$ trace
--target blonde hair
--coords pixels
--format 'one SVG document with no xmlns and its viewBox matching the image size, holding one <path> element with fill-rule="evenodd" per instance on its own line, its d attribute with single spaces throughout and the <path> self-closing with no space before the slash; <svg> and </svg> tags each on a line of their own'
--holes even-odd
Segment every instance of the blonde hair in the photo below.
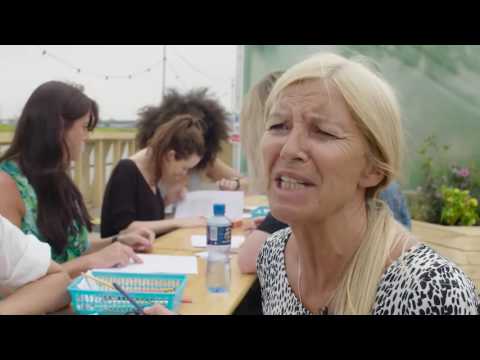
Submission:
<svg viewBox="0 0 480 360">
<path fill-rule="evenodd" d="M 263 171 L 263 159 L 259 151 L 259 145 L 265 129 L 264 112 L 265 114 L 265 104 L 276 80 L 284 73 L 280 71 L 276 71 L 267 75 L 253 87 L 245 98 L 240 115 L 241 146 L 244 150 L 248 165 L 249 191 L 254 194 L 265 194 L 265 177 Z"/>
<path fill-rule="evenodd" d="M 394 249 L 401 245 L 406 232 L 394 219 L 387 205 L 377 198 L 378 193 L 400 174 L 404 142 L 399 106 L 393 90 L 379 74 L 369 68 L 366 64 L 334 54 L 323 53 L 314 56 L 290 68 L 275 84 L 266 102 L 265 115 L 269 114 L 273 105 L 278 99 L 282 91 L 292 84 L 304 81 L 320 79 L 324 80 L 326 85 L 335 87 L 343 97 L 358 127 L 367 141 L 369 149 L 369 158 L 373 165 L 384 174 L 384 178 L 376 187 L 368 189 L 366 193 L 367 214 L 368 218 L 365 238 L 351 260 L 333 299 L 335 309 L 337 314 L 367 314 L 371 313 L 380 279 Z"/>
</svg>

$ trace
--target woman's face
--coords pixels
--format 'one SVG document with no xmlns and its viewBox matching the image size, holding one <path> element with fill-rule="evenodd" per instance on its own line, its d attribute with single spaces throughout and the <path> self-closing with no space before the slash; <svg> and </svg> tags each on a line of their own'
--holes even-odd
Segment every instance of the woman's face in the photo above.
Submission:
<svg viewBox="0 0 480 360">
<path fill-rule="evenodd" d="M 67 130 L 65 137 L 66 144 L 67 144 L 71 159 L 71 161 L 75 161 L 79 160 L 82 151 L 85 143 L 88 138 L 88 126 L 91 114 L 89 111 L 88 113 L 83 116 L 77 120 L 75 120 L 71 128 Z"/>
<path fill-rule="evenodd" d="M 162 182 L 169 184 L 174 184 L 180 182 L 185 181 L 189 171 L 195 167 L 200 162 L 201 158 L 198 154 L 194 154 L 187 158 L 178 160 L 175 157 L 175 150 L 171 150 L 165 155 L 164 162 L 162 168 Z"/>
<path fill-rule="evenodd" d="M 268 195 L 273 215 L 288 224 L 325 220 L 351 205 L 364 205 L 365 189 L 378 183 L 383 178 L 367 161 L 367 143 L 354 121 L 344 99 L 334 86 L 327 86 L 323 80 L 311 80 L 288 86 L 280 95 L 267 117 L 266 130 L 261 143 L 264 158 L 268 184 Z"/>
</svg>

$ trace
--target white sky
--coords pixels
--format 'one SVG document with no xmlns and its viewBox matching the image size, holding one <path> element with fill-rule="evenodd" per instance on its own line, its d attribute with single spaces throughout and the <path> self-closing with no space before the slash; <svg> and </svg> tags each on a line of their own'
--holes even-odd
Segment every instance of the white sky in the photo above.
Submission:
<svg viewBox="0 0 480 360">
<path fill-rule="evenodd" d="M 145 105 L 158 104 L 162 96 L 162 67 L 163 49 L 162 45 L 22 45 L 0 45 L 0 118 L 10 118 L 19 116 L 23 106 L 34 89 L 42 83 L 52 80 L 71 81 L 84 85 L 86 94 L 99 102 L 101 118 L 105 120 L 112 118 L 119 120 L 135 120 L 137 111 Z M 182 91 L 201 86 L 207 86 L 221 101 L 228 111 L 232 108 L 232 83 L 235 79 L 236 63 L 236 45 L 167 45 L 166 87 L 174 87 Z M 128 75 L 139 71 L 139 76 L 131 78 L 105 80 L 105 76 Z M 58 61 L 49 56 L 42 55 L 42 50 L 61 59 Z M 63 64 L 64 61 L 70 63 L 74 68 Z M 81 72 L 77 73 L 75 68 L 80 68 Z M 145 72 L 150 66 L 152 71 Z"/>
</svg>

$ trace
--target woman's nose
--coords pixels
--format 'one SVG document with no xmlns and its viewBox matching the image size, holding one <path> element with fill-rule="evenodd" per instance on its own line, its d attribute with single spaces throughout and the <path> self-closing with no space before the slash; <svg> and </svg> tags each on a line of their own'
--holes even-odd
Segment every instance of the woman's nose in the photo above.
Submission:
<svg viewBox="0 0 480 360">
<path fill-rule="evenodd" d="M 289 160 L 293 160 L 295 159 L 305 161 L 307 157 L 306 153 L 304 149 L 304 145 L 306 141 L 305 135 L 303 130 L 294 128 L 290 132 L 286 137 L 285 142 L 283 145 L 280 155 L 282 159 Z"/>
</svg>

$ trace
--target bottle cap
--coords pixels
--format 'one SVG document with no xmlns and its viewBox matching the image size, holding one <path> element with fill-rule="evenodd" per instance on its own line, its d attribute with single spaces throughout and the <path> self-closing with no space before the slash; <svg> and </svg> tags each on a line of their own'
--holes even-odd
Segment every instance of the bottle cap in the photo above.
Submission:
<svg viewBox="0 0 480 360">
<path fill-rule="evenodd" d="M 213 206 L 213 210 L 214 216 L 224 216 L 225 214 L 225 204 L 214 204 Z"/>
</svg>

